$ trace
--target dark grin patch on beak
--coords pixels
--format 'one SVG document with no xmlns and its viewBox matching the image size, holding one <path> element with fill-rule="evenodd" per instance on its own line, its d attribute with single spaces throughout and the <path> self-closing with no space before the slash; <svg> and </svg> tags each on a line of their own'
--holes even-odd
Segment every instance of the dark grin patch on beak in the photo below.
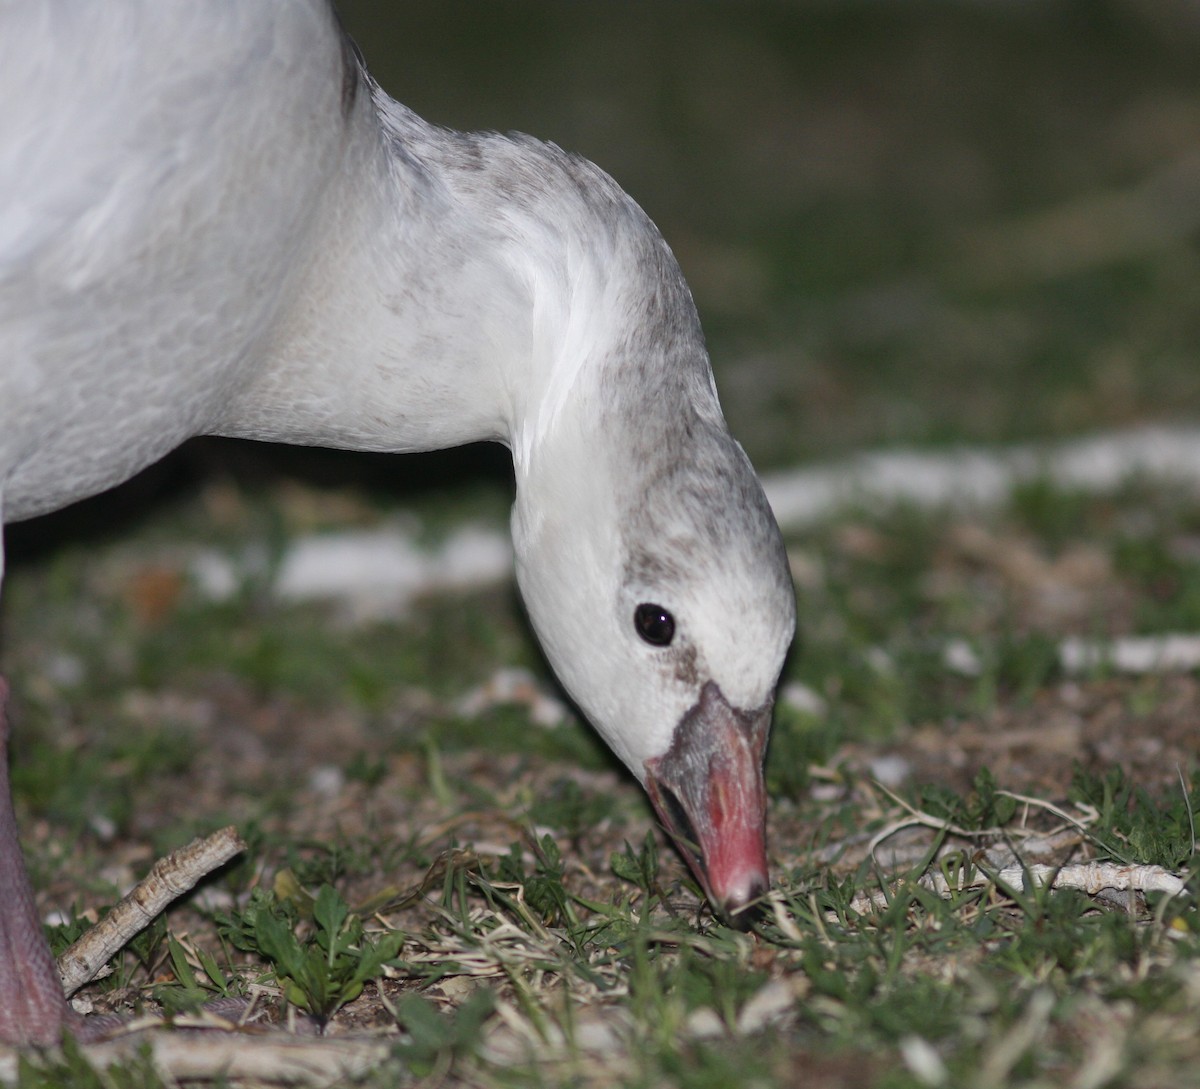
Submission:
<svg viewBox="0 0 1200 1089">
<path fill-rule="evenodd" d="M 706 873 L 704 858 L 701 852 L 700 841 L 685 808 L 672 790 L 664 784 L 658 783 L 658 801 L 661 807 L 661 816 L 664 829 L 695 870 Z"/>
<path fill-rule="evenodd" d="M 762 765 L 769 730 L 771 703 L 749 712 L 732 708 L 715 682 L 710 681 L 703 686 L 699 699 L 677 724 L 669 751 L 645 762 L 645 785 L 655 811 L 714 906 L 732 921 L 745 917 L 745 909 L 767 890 L 768 878 L 765 845 L 765 791 Z"/>
</svg>

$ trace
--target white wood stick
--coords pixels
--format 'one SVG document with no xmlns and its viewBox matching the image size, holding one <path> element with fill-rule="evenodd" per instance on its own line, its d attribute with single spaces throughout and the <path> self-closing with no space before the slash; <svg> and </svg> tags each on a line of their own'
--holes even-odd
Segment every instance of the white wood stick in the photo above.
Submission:
<svg viewBox="0 0 1200 1089">
<path fill-rule="evenodd" d="M 246 848 L 234 827 L 230 826 L 172 852 L 154 864 L 147 876 L 107 914 L 58 958 L 58 967 L 65 994 L 69 997 L 96 976 L 107 962 L 132 938 L 152 922 L 156 916 L 178 897 L 189 891 L 203 878 Z"/>
<path fill-rule="evenodd" d="M 154 1068 L 172 1084 L 176 1082 L 289 1087 L 338 1085 L 361 1076 L 386 1060 L 389 1050 L 388 1042 L 374 1039 L 324 1039 L 211 1031 L 177 1031 L 150 1029 L 112 1040 L 81 1046 L 81 1052 L 99 1070 L 134 1057 L 144 1048 L 148 1049 Z M 17 1051 L 5 1048 L 0 1054 L 0 1084 L 15 1084 L 18 1076 Z"/>
<path fill-rule="evenodd" d="M 1186 885 L 1182 878 L 1158 866 L 1091 862 L 1057 867 L 1043 864 L 1025 865 L 1014 863 L 990 875 L 976 868 L 967 880 L 950 880 L 941 871 L 924 874 L 916 883 L 944 898 L 963 889 L 983 887 L 997 881 L 1013 889 L 1023 888 L 1027 880 L 1038 887 L 1073 888 L 1092 895 L 1106 889 L 1119 891 L 1162 892 L 1174 896 L 1186 894 Z M 859 913 L 887 905 L 889 898 L 884 890 L 857 894 L 850 903 L 851 909 Z"/>
</svg>

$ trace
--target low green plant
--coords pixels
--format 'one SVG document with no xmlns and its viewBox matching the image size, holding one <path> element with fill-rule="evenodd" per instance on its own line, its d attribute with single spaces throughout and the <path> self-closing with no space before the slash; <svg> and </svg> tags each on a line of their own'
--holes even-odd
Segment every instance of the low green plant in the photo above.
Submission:
<svg viewBox="0 0 1200 1089">
<path fill-rule="evenodd" d="M 534 864 L 532 873 L 527 872 L 523 860 L 525 849 L 518 842 L 511 845 L 508 854 L 499 858 L 496 874 L 498 881 L 515 883 L 523 886 L 525 902 L 540 920 L 547 925 L 557 925 L 568 921 L 571 915 L 570 896 L 564 885 L 565 865 L 558 847 L 553 837 L 548 834 L 532 844 Z"/>
<path fill-rule="evenodd" d="M 180 941 L 170 934 L 167 938 L 167 952 L 176 983 L 155 988 L 154 997 L 161 1004 L 168 1015 L 197 1009 L 204 1003 L 214 998 L 234 995 L 238 988 L 236 979 L 223 971 L 214 956 L 201 947 L 186 949 Z M 193 956 L 199 965 L 199 974 L 190 962 Z"/>
<path fill-rule="evenodd" d="M 367 936 L 361 918 L 352 912 L 332 886 L 322 885 L 311 904 L 311 924 L 303 918 L 295 900 L 277 898 L 273 892 L 256 889 L 244 912 L 220 920 L 221 933 L 237 948 L 260 955 L 270 962 L 287 1001 L 323 1021 L 361 994 L 365 983 L 381 976 L 384 966 L 396 958 L 404 941 L 403 933 L 392 931 L 373 938 Z"/>
<path fill-rule="evenodd" d="M 493 1011 L 495 1004 L 492 994 L 486 990 L 477 990 L 449 1015 L 439 1012 L 432 1002 L 417 994 L 407 994 L 397 1002 L 395 1013 L 407 1037 L 395 1047 L 395 1052 L 413 1073 L 422 1077 L 459 1056 L 474 1054 L 481 1044 L 483 1025 Z"/>
<path fill-rule="evenodd" d="M 652 901 L 663 896 L 659 884 L 659 865 L 657 841 L 652 831 L 647 833 L 640 848 L 635 850 L 627 841 L 623 851 L 613 854 L 610 858 L 610 867 L 615 876 L 636 886 Z"/>
<path fill-rule="evenodd" d="M 1139 788 L 1118 765 L 1102 775 L 1089 774 L 1076 766 L 1070 793 L 1071 800 L 1094 808 L 1099 818 L 1088 833 L 1102 854 L 1118 862 L 1157 865 L 1173 871 L 1184 867 L 1195 855 L 1197 832 L 1196 812 L 1200 804 L 1200 783 L 1195 776 L 1191 783 L 1182 783 L 1179 790 L 1160 799 Z"/>
</svg>

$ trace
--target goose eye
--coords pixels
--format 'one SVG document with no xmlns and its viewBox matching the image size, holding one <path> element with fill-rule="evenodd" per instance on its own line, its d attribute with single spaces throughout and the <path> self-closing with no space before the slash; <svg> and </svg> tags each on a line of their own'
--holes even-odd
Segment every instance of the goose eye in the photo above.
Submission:
<svg viewBox="0 0 1200 1089">
<path fill-rule="evenodd" d="M 646 642 L 654 646 L 666 646 L 671 643 L 675 629 L 675 622 L 672 614 L 660 605 L 649 603 L 644 603 L 637 606 L 634 616 L 635 627 L 639 636 Z"/>
</svg>

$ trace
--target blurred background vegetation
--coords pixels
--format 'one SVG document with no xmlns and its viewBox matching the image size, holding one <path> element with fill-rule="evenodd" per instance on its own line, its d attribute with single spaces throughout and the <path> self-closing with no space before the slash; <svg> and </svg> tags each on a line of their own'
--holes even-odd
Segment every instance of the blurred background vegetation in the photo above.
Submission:
<svg viewBox="0 0 1200 1089">
<path fill-rule="evenodd" d="M 451 127 L 527 131 L 602 164 L 648 210 L 673 246 L 698 298 L 730 423 L 759 465 L 770 467 L 886 444 L 1051 437 L 1115 426 L 1200 416 L 1200 250 L 1200 6 L 1181 0 L 966 0 L 593 3 L 427 0 L 388 5 L 341 0 L 343 18 L 383 87 L 428 119 Z"/>
</svg>

